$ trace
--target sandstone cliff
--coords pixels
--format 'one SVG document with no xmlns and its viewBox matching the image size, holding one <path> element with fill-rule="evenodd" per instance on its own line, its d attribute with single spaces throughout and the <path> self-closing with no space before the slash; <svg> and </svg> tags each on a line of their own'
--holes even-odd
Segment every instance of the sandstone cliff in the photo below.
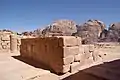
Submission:
<svg viewBox="0 0 120 80">
<path fill-rule="evenodd" d="M 82 40 L 83 44 L 93 43 L 98 41 L 98 37 L 99 38 L 102 31 L 106 28 L 105 24 L 101 21 L 97 20 L 90 20 L 92 19 L 89 20 L 86 22 L 80 25 L 77 25 L 77 33 L 73 34 L 73 35 L 82 37 Z"/>
</svg>

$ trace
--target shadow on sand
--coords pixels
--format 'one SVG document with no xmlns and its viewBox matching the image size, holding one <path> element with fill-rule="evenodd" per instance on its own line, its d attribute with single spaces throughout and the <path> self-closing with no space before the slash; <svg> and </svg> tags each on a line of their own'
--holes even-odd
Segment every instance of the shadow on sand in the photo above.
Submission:
<svg viewBox="0 0 120 80">
<path fill-rule="evenodd" d="M 80 71 L 77 73 L 73 75 L 67 77 L 62 80 L 120 80 L 120 60 L 113 60 L 115 61 L 107 62 L 106 62 L 102 64 L 88 68 L 84 70 Z M 22 56 L 12 56 L 12 57 L 28 64 L 37 68 L 41 68 L 46 70 L 50 70 L 51 72 L 55 73 L 52 69 L 47 67 L 48 66 L 44 64 L 30 59 L 21 57 Z"/>
</svg>

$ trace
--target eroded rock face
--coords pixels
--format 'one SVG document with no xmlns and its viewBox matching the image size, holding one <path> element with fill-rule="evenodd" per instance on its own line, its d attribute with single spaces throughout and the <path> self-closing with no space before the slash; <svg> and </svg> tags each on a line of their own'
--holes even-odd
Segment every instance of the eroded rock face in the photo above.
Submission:
<svg viewBox="0 0 120 80">
<path fill-rule="evenodd" d="M 82 37 L 83 43 L 84 44 L 97 42 L 99 37 L 100 37 L 101 32 L 105 29 L 106 26 L 105 25 L 102 21 L 96 20 L 88 20 L 88 21 L 82 24 L 83 25 L 78 25 L 77 27 L 78 29 L 76 34 L 73 34 L 81 37 Z"/>
<path fill-rule="evenodd" d="M 43 30 L 43 34 L 52 33 L 53 33 L 54 36 L 57 32 L 58 33 L 61 35 L 73 35 L 71 34 L 77 32 L 76 23 L 74 21 L 68 20 L 58 20 L 52 23 L 52 24 L 48 26 Z M 57 33 L 57 35 L 58 35 L 58 34 Z"/>
<path fill-rule="evenodd" d="M 103 42 L 120 42 L 120 22 L 116 23 L 114 23 L 110 25 L 108 30 L 102 32 L 101 37 L 99 38 L 101 38 Z"/>
<path fill-rule="evenodd" d="M 116 39 L 114 40 L 119 42 L 120 36 L 120 22 L 116 23 L 115 23 L 111 25 L 110 24 L 109 33 L 110 31 L 112 35 L 111 38 L 115 38 Z M 109 34 L 108 35 L 109 37 Z"/>
</svg>

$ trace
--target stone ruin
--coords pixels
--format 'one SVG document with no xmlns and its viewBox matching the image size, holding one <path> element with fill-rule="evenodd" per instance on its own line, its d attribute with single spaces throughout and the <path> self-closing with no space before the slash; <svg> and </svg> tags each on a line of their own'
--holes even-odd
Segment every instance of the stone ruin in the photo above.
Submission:
<svg viewBox="0 0 120 80">
<path fill-rule="evenodd" d="M 74 74 L 80 71 L 91 67 L 97 65 L 102 64 L 105 62 L 107 62 L 108 61 L 103 59 L 107 56 L 110 56 L 110 54 L 117 53 L 119 53 L 120 51 L 120 44 L 116 42 L 110 42 L 108 43 L 106 42 L 90 44 L 82 44 L 82 40 L 81 37 L 69 36 L 60 36 L 42 37 L 37 37 L 23 36 L 19 36 L 12 33 L 5 32 L 1 32 L 0 34 L 1 46 L 0 52 L 7 52 L 15 53 L 20 52 L 20 57 L 23 58 L 32 60 L 35 64 L 40 64 L 44 65 L 45 69 L 50 69 L 48 70 L 55 73 L 58 75 L 63 75 L 58 77 L 62 78 L 63 80 L 62 76 L 67 75 L 67 76 L 70 75 Z"/>
<path fill-rule="evenodd" d="M 42 63 L 48 67 L 49 69 L 50 70 L 58 74 L 62 74 L 69 73 L 67 72 L 73 73 L 82 69 L 83 69 L 83 67 L 87 65 L 87 67 L 89 67 L 94 63 L 98 61 L 104 62 L 101 60 L 105 57 L 103 56 L 109 55 L 106 53 L 110 52 L 110 50 L 115 48 L 116 46 L 120 46 L 119 43 L 99 43 L 83 45 L 82 43 L 82 39 L 80 37 L 70 36 L 62 36 L 44 37 L 42 38 L 38 37 L 39 38 L 28 37 L 30 36 L 26 37 L 27 36 L 22 37 L 21 37 L 9 32 L 1 32 L 0 35 L 1 44 L 0 45 L 0 52 L 9 52 L 13 53 L 20 52 L 20 55 L 23 57 L 28 58 L 34 61 L 36 61 Z M 117 50 L 119 54 L 120 50 Z M 105 49 L 107 50 L 102 50 Z"/>
<path fill-rule="evenodd" d="M 37 64 L 42 63 L 48 67 L 49 69 L 57 74 L 64 74 L 70 72 L 68 73 L 73 73 L 77 71 L 81 70 L 86 67 L 86 68 L 95 65 L 93 64 L 99 62 L 97 61 L 103 62 L 103 58 L 108 55 L 107 52 L 108 51 L 111 49 L 115 49 L 113 47 L 120 44 L 110 43 L 99 43 L 86 45 L 82 45 L 80 37 L 68 36 L 54 36 L 54 37 L 36 38 L 32 38 L 22 39 L 21 42 L 21 47 L 20 52 L 22 57 L 28 58 L 34 61 L 36 61 L 39 63 Z M 108 49 L 106 51 L 102 51 L 103 47 L 104 48 Z"/>
<path fill-rule="evenodd" d="M 22 36 L 15 34 L 11 32 L 3 31 L 1 31 L 0 34 L 0 50 L 1 54 L 3 52 L 9 53 L 7 52 L 11 53 L 15 53 L 18 52 L 19 54 L 20 51 L 21 39 L 29 38 L 33 38 L 30 36 Z"/>
<path fill-rule="evenodd" d="M 10 32 L 0 32 L 0 52 L 16 52 L 20 50 L 20 46 L 21 42 L 19 38 L 12 33 Z"/>
</svg>

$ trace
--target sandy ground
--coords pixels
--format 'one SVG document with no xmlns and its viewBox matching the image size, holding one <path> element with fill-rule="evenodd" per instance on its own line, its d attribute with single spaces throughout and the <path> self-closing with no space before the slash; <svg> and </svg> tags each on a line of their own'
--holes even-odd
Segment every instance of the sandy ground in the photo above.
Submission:
<svg viewBox="0 0 120 80">
<path fill-rule="evenodd" d="M 54 80 L 54 79 L 57 80 L 57 79 L 56 77 L 52 77 L 55 75 L 51 75 L 50 71 L 39 68 L 37 68 L 28 64 L 25 63 L 19 60 L 14 58 L 15 57 L 11 57 L 11 55 L 7 53 L 8 54 L 4 53 L 6 54 L 0 54 L 0 80 L 33 80 L 37 78 L 39 75 L 39 79 L 40 77 L 42 80 L 46 80 L 44 78 L 50 79 L 50 78 Z M 47 77 L 44 77 L 45 76 L 47 75 Z M 42 78 L 43 75 L 43 79 Z"/>
<path fill-rule="evenodd" d="M 20 55 L 18 54 L 13 54 L 5 53 L 1 53 L 0 56 L 0 80 L 59 80 L 57 74 L 56 76 L 53 72 L 52 74 L 49 70 L 46 70 L 41 67 L 41 68 L 37 66 L 32 66 L 35 64 L 27 64 L 29 63 L 22 61 L 19 57 L 15 57 Z M 117 52 L 119 53 L 112 53 L 110 50 L 111 54 L 110 52 L 109 56 L 105 56 L 103 60 L 104 63 L 99 65 L 97 65 L 93 67 L 91 67 L 82 71 L 78 71 L 80 72 L 74 74 L 70 76 L 68 76 L 62 80 L 119 80 L 120 78 L 120 55 L 118 50 Z"/>
</svg>

